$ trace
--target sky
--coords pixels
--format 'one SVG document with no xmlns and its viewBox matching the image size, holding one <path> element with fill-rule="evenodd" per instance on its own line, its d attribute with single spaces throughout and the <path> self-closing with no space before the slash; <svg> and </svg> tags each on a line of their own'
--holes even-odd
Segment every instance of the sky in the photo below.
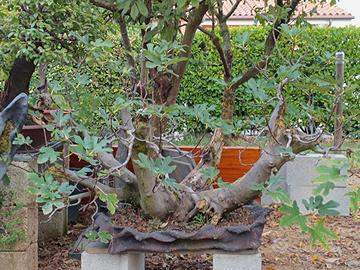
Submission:
<svg viewBox="0 0 360 270">
<path fill-rule="evenodd" d="M 360 0 L 338 0 L 337 3 L 338 6 L 343 8 L 347 11 L 351 13 L 356 18 L 351 21 L 351 24 L 356 24 L 354 25 L 360 26 Z"/>
</svg>

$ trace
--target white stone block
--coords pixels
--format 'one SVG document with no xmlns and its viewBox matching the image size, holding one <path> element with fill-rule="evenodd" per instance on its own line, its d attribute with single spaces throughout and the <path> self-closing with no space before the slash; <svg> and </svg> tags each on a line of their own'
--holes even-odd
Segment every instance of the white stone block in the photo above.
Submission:
<svg viewBox="0 0 360 270">
<path fill-rule="evenodd" d="M 292 161 L 287 162 L 279 171 L 277 175 L 284 179 L 276 186 L 270 190 L 275 190 L 280 187 L 289 193 L 290 192 L 289 188 L 292 187 L 293 195 L 294 198 L 301 198 L 300 201 L 304 198 L 309 198 L 312 194 L 312 190 L 315 186 L 312 181 L 319 176 L 319 174 L 316 169 L 317 166 L 321 164 L 326 165 L 327 161 L 334 160 L 339 160 L 346 161 L 346 156 L 337 154 L 330 154 L 328 158 L 323 158 L 323 155 L 319 154 L 308 154 L 304 155 L 299 155 Z M 272 199 L 268 195 L 263 195 L 261 201 L 262 205 L 268 205 L 272 203 Z M 336 188 L 345 188 L 345 190 L 347 186 L 346 181 L 338 181 L 334 182 Z M 338 197 L 331 198 L 331 194 L 327 197 L 329 201 L 331 199 L 336 201 Z M 344 210 L 345 210 L 347 204 L 343 204 L 341 200 L 339 204 L 344 205 Z M 341 174 L 345 176 L 347 175 L 347 171 L 341 172 Z M 294 192 L 302 192 L 301 194 L 295 196 Z M 344 211 L 341 210 L 341 213 L 347 214 L 349 210 Z M 308 194 L 304 194 L 305 190 L 310 192 Z M 298 190 L 297 191 L 297 187 L 303 187 Z"/>
<path fill-rule="evenodd" d="M 312 181 L 319 176 L 319 174 L 316 169 L 316 166 L 321 165 L 321 164 L 326 165 L 327 161 L 334 160 L 339 160 L 346 161 L 346 156 L 337 154 L 332 154 L 327 158 L 323 158 L 323 155 L 319 154 L 308 154 L 306 155 L 299 155 L 292 161 L 287 162 L 280 170 L 279 173 L 284 176 L 288 185 L 307 186 L 313 185 Z M 336 187 L 346 187 L 346 181 L 340 181 L 335 183 Z M 342 172 L 344 176 L 348 172 Z"/>
<path fill-rule="evenodd" d="M 81 257 L 81 270 L 145 270 L 145 257 L 144 253 L 129 253 L 118 255 L 114 255 L 106 253 L 88 253 L 84 251 Z"/>
<path fill-rule="evenodd" d="M 261 270 L 262 266 L 261 255 L 259 251 L 245 251 L 235 254 L 213 254 L 213 270 Z"/>
<path fill-rule="evenodd" d="M 349 197 L 344 194 L 349 193 L 349 189 L 345 187 L 338 187 L 330 191 L 328 195 L 324 197 L 324 203 L 328 202 L 328 201 L 332 200 L 341 204 L 335 209 L 339 212 L 341 216 L 350 216 L 350 211 L 349 207 L 350 203 Z M 302 201 L 304 199 L 308 200 L 314 194 L 312 194 L 314 187 L 310 186 L 297 186 L 289 185 L 288 190 L 290 199 L 296 201 L 302 214 L 308 214 L 310 211 L 306 210 Z"/>
</svg>

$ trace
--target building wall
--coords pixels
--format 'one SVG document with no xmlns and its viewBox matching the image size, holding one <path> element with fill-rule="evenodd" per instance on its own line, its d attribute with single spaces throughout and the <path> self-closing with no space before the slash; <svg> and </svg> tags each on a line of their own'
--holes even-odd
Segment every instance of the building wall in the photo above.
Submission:
<svg viewBox="0 0 360 270">
<path fill-rule="evenodd" d="M 355 18 L 350 23 L 350 25 L 360 26 L 360 1 L 358 0 L 338 0 L 336 5 L 350 12 Z"/>
<path fill-rule="evenodd" d="M 309 19 L 307 20 L 310 24 L 322 26 L 326 26 L 343 27 L 349 25 L 351 21 L 350 20 L 342 19 L 335 19 L 337 20 L 331 19 Z M 253 25 L 256 25 L 256 21 L 249 19 L 245 20 L 228 20 L 228 25 L 231 26 Z M 210 20 L 205 20 L 201 25 L 207 28 L 212 26 L 212 24 Z M 359 0 L 359 4 L 360 2 L 360 0 Z"/>
</svg>

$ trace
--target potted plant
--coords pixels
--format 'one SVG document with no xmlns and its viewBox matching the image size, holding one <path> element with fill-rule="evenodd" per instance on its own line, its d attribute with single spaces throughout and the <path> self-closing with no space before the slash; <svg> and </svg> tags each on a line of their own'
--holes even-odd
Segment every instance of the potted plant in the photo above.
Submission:
<svg viewBox="0 0 360 270">
<path fill-rule="evenodd" d="M 144 235 L 130 226 L 114 226 L 106 216 L 99 214 L 96 220 L 96 230 L 87 234 L 88 239 L 109 243 L 107 250 L 110 254 L 134 251 L 151 251 L 170 250 L 194 252 L 205 248 L 240 251 L 242 243 L 246 249 L 257 249 L 260 244 L 260 238 L 267 211 L 258 206 L 250 207 L 252 222 L 221 228 L 215 227 L 225 221 L 227 214 L 237 211 L 239 207 L 251 202 L 277 180 L 276 173 L 287 162 L 292 160 L 296 154 L 314 148 L 321 136 L 321 130 L 311 135 L 302 133 L 286 116 L 288 112 L 285 93 L 289 85 L 294 87 L 307 79 L 300 76 L 300 66 L 291 61 L 291 67 L 283 66 L 276 71 L 266 71 L 266 77 L 259 86 L 254 78 L 265 70 L 281 33 L 289 34 L 291 43 L 293 33 L 288 27 L 299 1 L 277 2 L 275 8 L 280 17 L 275 17 L 265 42 L 264 54 L 259 61 L 240 74 L 235 74 L 232 61 L 231 41 L 221 0 L 214 3 L 215 9 L 206 1 L 194 1 L 177 4 L 165 1 L 146 3 L 142 1 L 120 7 L 109 2 L 91 1 L 92 11 L 104 8 L 116 18 L 112 26 L 119 27 L 126 61 L 123 76 L 130 75 L 128 83 L 122 85 L 123 92 L 116 92 L 116 97 L 105 110 L 102 106 L 88 106 L 91 111 L 97 110 L 96 119 L 87 126 L 73 114 L 67 115 L 60 109 L 54 122 L 47 124 L 54 140 L 64 145 L 62 153 L 50 146 L 41 146 L 36 163 L 48 165 L 46 171 L 30 173 L 31 191 L 37 196 L 44 214 L 52 216 L 57 212 L 88 197 L 87 205 L 94 205 L 95 212 L 103 208 L 112 215 L 125 203 L 134 205 L 153 221 L 160 221 L 160 229 L 170 223 L 180 229 L 159 231 Z M 263 86 L 269 91 L 269 112 L 266 116 L 266 144 L 256 157 L 257 161 L 246 174 L 231 183 L 224 183 L 219 176 L 219 166 L 226 136 L 233 132 L 233 115 L 235 100 L 235 91 L 248 81 L 253 92 L 260 92 Z M 224 93 L 221 116 L 212 115 L 207 104 L 191 106 L 179 105 L 176 101 L 191 53 L 194 36 L 206 13 L 212 11 L 221 29 L 222 38 L 218 37 L 216 32 L 203 29 L 213 42 L 225 71 L 221 84 Z M 179 122 L 188 117 L 195 117 L 213 133 L 210 143 L 201 150 L 201 158 L 184 179 L 177 181 L 171 175 L 176 169 L 175 160 L 182 156 L 163 155 L 164 148 L 174 143 L 165 139 L 163 133 L 171 133 Z M 90 59 L 89 64 L 104 65 L 108 62 L 103 60 L 115 56 L 109 53 L 113 45 L 110 40 L 92 39 L 87 33 L 63 35 L 63 31 L 59 31 L 59 37 L 71 37 L 66 44 L 78 41 L 82 42 L 79 47 L 89 49 L 90 53 L 75 63 L 76 67 Z M 316 237 L 314 241 L 325 242 L 331 234 L 324 233 L 323 223 L 311 224 L 302 216 L 296 203 L 291 202 L 285 194 L 278 190 L 272 194 L 284 203 L 283 211 L 286 225 L 299 223 L 302 230 Z M 197 218 L 204 218 L 206 225 L 190 233 L 186 232 L 186 226 Z M 139 35 L 140 46 L 131 46 L 127 28 L 140 25 L 133 32 Z M 79 170 L 73 170 L 69 158 L 73 155 L 90 165 Z M 82 195 L 68 196 L 79 184 L 88 189 Z M 119 158 L 114 158 L 114 142 L 125 146 L 117 148 L 124 154 Z M 77 74 L 83 88 L 90 88 L 87 80 Z M 50 5 L 45 16 L 60 14 Z M 102 86 L 95 71 L 93 75 L 95 88 Z M 184 19 L 186 23 L 184 34 L 180 33 L 179 23 Z M 92 126 L 101 117 L 102 132 Z M 249 41 L 249 35 L 237 38 L 242 45 Z M 323 204 L 308 203 L 309 208 L 322 209 Z M 75 5 L 66 2 L 60 4 L 71 10 Z M 83 97 L 73 93 L 80 107 Z M 225 244 L 232 239 L 237 242 L 228 249 Z M 241 150 L 234 154 L 242 164 Z M 151 247 L 152 242 L 163 246 L 157 249 Z M 136 241 L 145 241 L 138 246 L 130 247 Z M 105 83 L 97 93 L 111 86 Z M 127 168 L 131 159 L 133 171 Z M 91 4 L 81 2 L 81 7 Z M 83 27 L 90 25 L 86 19 Z M 101 21 L 101 15 L 93 23 Z M 261 16 L 265 21 L 269 16 Z M 130 239 L 128 246 L 125 239 Z"/>
</svg>

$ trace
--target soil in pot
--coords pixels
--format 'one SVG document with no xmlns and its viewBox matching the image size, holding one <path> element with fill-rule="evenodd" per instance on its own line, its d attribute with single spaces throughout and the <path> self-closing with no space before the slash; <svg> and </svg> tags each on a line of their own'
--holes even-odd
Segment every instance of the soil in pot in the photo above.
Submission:
<svg viewBox="0 0 360 270">
<path fill-rule="evenodd" d="M 140 232 L 151 232 L 165 230 L 180 230 L 188 232 L 196 231 L 206 224 L 209 224 L 210 222 L 203 214 L 199 213 L 193 218 L 191 222 L 187 223 L 179 223 L 173 220 L 169 220 L 165 222 L 161 222 L 160 220 L 147 218 L 141 209 L 135 208 L 133 206 L 126 204 L 120 206 L 118 211 L 112 218 L 112 222 L 114 226 L 125 227 L 130 227 L 136 229 Z M 217 228 L 231 226 L 236 226 L 240 224 L 246 225 L 250 225 L 254 223 L 254 219 L 252 214 L 250 210 L 244 207 L 241 207 L 236 210 L 229 213 L 225 214 L 223 218 L 216 226 Z"/>
</svg>

